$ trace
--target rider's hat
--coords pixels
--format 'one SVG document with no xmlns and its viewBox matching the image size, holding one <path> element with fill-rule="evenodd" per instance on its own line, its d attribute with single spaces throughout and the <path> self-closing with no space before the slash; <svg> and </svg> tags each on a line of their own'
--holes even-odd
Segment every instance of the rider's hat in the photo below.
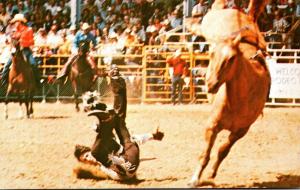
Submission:
<svg viewBox="0 0 300 190">
<path fill-rule="evenodd" d="M 17 21 L 22 21 L 20 22 L 26 23 L 27 21 L 27 20 L 24 15 L 25 14 L 16 14 L 12 20 L 9 22 L 13 23 Z"/>
</svg>

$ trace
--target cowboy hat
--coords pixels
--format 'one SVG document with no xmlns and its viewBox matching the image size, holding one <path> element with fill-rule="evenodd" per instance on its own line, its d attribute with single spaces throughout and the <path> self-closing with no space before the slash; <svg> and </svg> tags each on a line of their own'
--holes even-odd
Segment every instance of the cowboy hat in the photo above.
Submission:
<svg viewBox="0 0 300 190">
<path fill-rule="evenodd" d="M 12 20 L 9 22 L 13 23 L 17 21 L 20 21 L 26 23 L 27 21 L 27 20 L 23 14 L 16 14 Z"/>
<path fill-rule="evenodd" d="M 82 27 L 81 28 L 82 30 L 86 30 L 90 28 L 89 24 L 87 23 L 83 23 Z"/>
</svg>

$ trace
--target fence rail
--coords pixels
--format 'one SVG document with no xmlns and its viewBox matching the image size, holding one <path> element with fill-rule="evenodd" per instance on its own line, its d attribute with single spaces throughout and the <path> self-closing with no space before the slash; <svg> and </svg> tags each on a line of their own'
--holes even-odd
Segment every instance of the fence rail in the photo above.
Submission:
<svg viewBox="0 0 300 190">
<path fill-rule="evenodd" d="M 171 79 L 170 70 L 166 63 L 166 58 L 173 54 L 176 49 L 181 48 L 183 53 L 182 57 L 189 64 L 190 74 L 184 79 L 185 83 L 183 91 L 183 101 L 186 103 L 199 103 L 208 102 L 208 96 L 205 84 L 205 78 L 198 73 L 205 73 L 209 60 L 208 52 L 202 52 L 195 50 L 194 44 L 187 45 L 187 43 L 179 44 L 170 44 L 159 46 L 143 46 L 140 54 L 124 55 L 107 55 L 97 54 L 93 56 L 99 68 L 106 68 L 105 58 L 110 57 L 112 62 L 119 65 L 120 71 L 126 80 L 127 86 L 128 100 L 141 103 L 171 103 Z M 34 98 L 38 101 L 52 101 L 71 100 L 73 97 L 73 91 L 69 81 L 64 85 L 60 85 L 53 83 L 54 79 L 69 57 L 68 55 L 54 55 L 48 56 L 44 55 L 40 55 L 36 57 L 40 62 L 39 68 L 43 76 L 47 81 L 43 86 L 36 94 Z M 283 63 L 300 64 L 300 49 L 272 49 L 268 48 L 268 51 L 271 56 L 278 64 Z M 106 78 L 98 78 L 97 82 L 93 89 L 99 91 L 104 100 L 111 101 L 111 92 L 109 88 L 109 80 Z M 287 106 L 300 106 L 300 99 L 294 98 L 270 98 L 266 105 Z M 5 88 L 0 87 L 0 99 L 4 100 L 5 92 Z M 207 45 L 207 43 L 198 42 L 197 45 Z M 0 69 L 4 66 L 0 65 Z"/>
</svg>

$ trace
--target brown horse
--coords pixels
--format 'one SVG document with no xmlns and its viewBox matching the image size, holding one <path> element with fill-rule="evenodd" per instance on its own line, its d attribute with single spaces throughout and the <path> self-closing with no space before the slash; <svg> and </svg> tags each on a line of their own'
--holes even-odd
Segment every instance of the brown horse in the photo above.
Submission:
<svg viewBox="0 0 300 190">
<path fill-rule="evenodd" d="M 20 48 L 19 42 L 15 41 L 13 41 L 13 46 L 14 44 L 15 51 L 12 56 L 12 66 L 9 73 L 8 87 L 5 100 L 5 117 L 7 120 L 8 116 L 8 109 L 9 97 L 12 93 L 16 93 L 17 94 L 20 107 L 20 109 L 22 112 L 22 104 L 24 101 L 26 108 L 26 112 L 27 118 L 31 118 L 30 117 L 33 113 L 33 94 L 35 90 L 36 86 L 36 85 L 32 69 L 29 63 L 26 59 Z M 21 112 L 20 117 L 24 114 Z M 22 99 L 22 95 L 24 96 Z"/>
<path fill-rule="evenodd" d="M 87 53 L 89 49 L 89 45 L 90 45 L 88 41 L 84 41 L 80 43 L 79 50 L 79 55 L 76 56 L 71 68 L 71 71 L 69 75 L 69 78 L 72 84 L 72 87 L 74 91 L 74 95 L 76 107 L 77 112 L 78 111 L 80 110 L 79 105 L 79 96 L 84 93 L 88 91 L 91 91 L 94 84 L 93 77 L 93 72 L 91 67 L 87 62 Z"/>
<path fill-rule="evenodd" d="M 218 169 L 221 163 L 228 154 L 233 145 L 247 133 L 252 124 L 262 112 L 269 92 L 271 80 L 269 72 L 265 62 L 265 56 L 261 53 L 264 49 L 264 43 L 256 30 L 256 26 L 252 17 L 249 17 L 243 13 L 239 13 L 235 10 L 226 9 L 222 17 L 222 11 L 210 12 L 210 19 L 217 20 L 226 17 L 226 14 L 231 16 L 224 20 L 221 21 L 230 28 L 226 28 L 227 32 L 233 34 L 224 38 L 223 33 L 219 34 L 215 31 L 215 36 L 220 37 L 217 41 L 211 42 L 216 45 L 211 51 L 209 67 L 206 76 L 206 81 L 208 92 L 215 94 L 213 103 L 212 112 L 206 126 L 205 136 L 206 144 L 205 149 L 199 159 L 200 162 L 193 176 L 188 185 L 194 187 L 201 183 L 200 179 L 204 170 L 208 164 L 210 159 L 210 154 L 218 133 L 224 129 L 230 132 L 229 136 L 226 142 L 219 148 L 218 152 L 217 159 L 213 166 L 213 171 L 209 177 L 212 181 L 217 174 Z M 204 35 L 208 39 L 212 39 L 209 30 L 220 27 L 211 25 L 209 29 L 204 27 L 200 28 L 208 35 Z M 240 27 L 238 22 L 241 18 L 248 22 L 242 23 L 250 27 Z M 208 19 L 204 18 L 203 22 L 208 23 Z M 213 14 L 220 16 L 218 17 L 212 17 Z"/>
</svg>

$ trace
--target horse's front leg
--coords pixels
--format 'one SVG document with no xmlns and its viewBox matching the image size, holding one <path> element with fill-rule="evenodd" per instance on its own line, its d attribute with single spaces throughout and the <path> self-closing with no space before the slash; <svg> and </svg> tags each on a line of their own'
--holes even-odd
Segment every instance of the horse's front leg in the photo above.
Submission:
<svg viewBox="0 0 300 190">
<path fill-rule="evenodd" d="M 191 179 L 188 184 L 188 186 L 193 187 L 197 187 L 199 184 L 200 179 L 204 170 L 208 164 L 210 157 L 211 150 L 213 146 L 218 133 L 220 131 L 215 125 L 214 127 L 210 127 L 206 129 L 205 134 L 206 147 L 204 151 L 200 156 L 199 160 L 199 164 L 196 169 Z"/>
<path fill-rule="evenodd" d="M 229 136 L 227 141 L 219 148 L 218 152 L 218 156 L 216 161 L 213 166 L 213 171 L 209 178 L 213 180 L 215 177 L 217 173 L 219 167 L 221 163 L 225 158 L 228 154 L 231 148 L 235 143 L 238 140 L 244 136 L 247 132 L 250 126 L 248 127 L 240 129 L 238 132 L 231 132 Z"/>
<path fill-rule="evenodd" d="M 29 93 L 26 93 L 25 95 L 25 99 L 26 113 L 27 118 L 30 118 L 29 104 Z"/>
<path fill-rule="evenodd" d="M 29 97 L 29 111 L 30 117 L 33 117 L 33 111 L 34 113 L 33 108 L 33 96 L 32 92 L 30 92 Z"/>
<path fill-rule="evenodd" d="M 22 107 L 23 102 L 25 101 L 26 104 L 26 100 L 23 100 L 27 98 L 25 97 L 23 98 L 20 93 L 18 93 L 19 105 L 19 110 L 17 114 L 17 117 L 20 119 L 22 119 L 24 115 Z"/>
<path fill-rule="evenodd" d="M 78 99 L 79 95 L 76 91 L 74 95 L 75 101 L 75 108 L 78 113 L 80 111 L 79 104 L 79 97 Z"/>
</svg>

